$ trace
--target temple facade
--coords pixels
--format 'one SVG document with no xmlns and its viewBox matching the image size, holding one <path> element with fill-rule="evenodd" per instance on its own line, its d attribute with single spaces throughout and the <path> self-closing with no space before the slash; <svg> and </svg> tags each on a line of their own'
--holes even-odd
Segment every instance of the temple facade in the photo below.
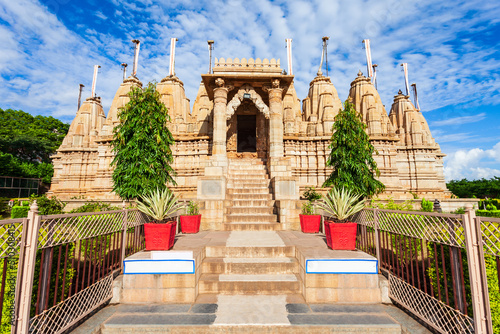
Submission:
<svg viewBox="0 0 500 334">
<path fill-rule="evenodd" d="M 191 109 L 182 81 L 174 75 L 167 76 L 156 86 L 171 118 L 169 128 L 175 139 L 173 150 L 177 185 L 171 188 L 183 199 L 196 199 L 201 204 L 205 228 L 220 229 L 226 222 L 229 210 L 235 197 L 231 189 L 238 182 L 230 166 L 261 164 L 265 166 L 265 180 L 271 205 L 278 221 L 285 227 L 293 228 L 297 224 L 300 205 L 300 196 L 308 186 L 320 188 L 332 170 L 327 165 L 332 127 L 336 115 L 342 107 L 342 102 L 330 78 L 319 74 L 310 82 L 308 95 L 301 101 L 296 94 L 293 75 L 287 75 L 280 65 L 280 60 L 216 58 L 212 73 L 202 75 L 198 93 Z M 410 199 L 416 196 L 434 199 L 448 199 L 451 194 L 446 188 L 443 172 L 443 154 L 432 136 L 424 116 L 401 91 L 395 96 L 389 114 L 385 108 L 377 91 L 371 80 L 360 72 L 352 82 L 348 97 L 361 115 L 371 142 L 379 153 L 374 156 L 380 171 L 379 179 L 387 189 L 379 198 Z M 88 98 L 79 109 L 61 146 L 53 157 L 54 175 L 50 192 L 63 200 L 74 198 L 101 200 L 117 200 L 117 195 L 112 192 L 112 169 L 110 165 L 113 155 L 110 145 L 119 110 L 129 101 L 128 93 L 133 86 L 141 87 L 142 83 L 134 76 L 129 76 L 119 87 L 106 117 L 99 97 Z"/>
</svg>

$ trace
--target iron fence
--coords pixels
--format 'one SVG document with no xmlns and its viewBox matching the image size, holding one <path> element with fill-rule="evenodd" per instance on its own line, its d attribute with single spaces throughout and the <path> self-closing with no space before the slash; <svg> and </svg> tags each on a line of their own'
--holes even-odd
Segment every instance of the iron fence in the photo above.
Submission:
<svg viewBox="0 0 500 334">
<path fill-rule="evenodd" d="M 145 216 L 137 210 L 121 210 L 104 212 L 52 215 L 37 215 L 36 203 L 30 209 L 28 218 L 4 221 L 0 222 L 0 271 L 1 275 L 0 307 L 10 307 L 13 311 L 8 320 L 2 318 L 2 326 L 11 326 L 6 322 L 12 322 L 12 333 L 61 333 L 67 330 L 88 314 L 111 299 L 112 295 L 112 281 L 122 268 L 124 258 L 145 248 L 144 231 Z M 15 273 L 9 272 L 6 263 L 15 256 L 18 260 Z M 17 286 L 9 286 L 8 278 L 15 274 Z M 15 306 L 9 301 L 14 299 L 6 296 L 7 292 L 11 294 L 15 292 Z M 0 308 L 0 316 L 5 313 Z"/>
<path fill-rule="evenodd" d="M 488 223 L 480 222 L 471 209 L 464 215 L 386 210 L 367 208 L 353 218 L 358 224 L 356 247 L 378 258 L 381 271 L 389 277 L 389 294 L 392 299 L 421 319 L 437 331 L 443 333 L 492 333 L 491 312 L 489 306 L 484 257 L 482 255 L 483 248 L 478 246 L 483 242 L 485 250 L 494 251 L 499 269 L 500 265 L 498 258 L 500 247 L 500 219 L 488 219 Z"/>
</svg>

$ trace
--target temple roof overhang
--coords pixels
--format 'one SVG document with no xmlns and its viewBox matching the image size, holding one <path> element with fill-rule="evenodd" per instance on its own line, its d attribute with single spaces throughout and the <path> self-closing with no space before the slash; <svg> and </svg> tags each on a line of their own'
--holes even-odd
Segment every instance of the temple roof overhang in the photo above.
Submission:
<svg viewBox="0 0 500 334">
<path fill-rule="evenodd" d="M 293 81 L 294 77 L 293 75 L 285 75 L 273 73 L 254 73 L 228 73 L 206 74 L 202 74 L 202 80 L 205 86 L 208 95 L 210 99 L 214 99 L 214 88 L 216 88 L 215 80 L 218 78 L 222 78 L 225 82 L 237 88 L 241 87 L 245 84 L 248 84 L 255 88 L 262 88 L 266 86 L 271 86 L 272 81 L 276 79 L 280 80 L 280 87 L 283 88 L 282 96 L 284 97 L 289 87 Z"/>
</svg>

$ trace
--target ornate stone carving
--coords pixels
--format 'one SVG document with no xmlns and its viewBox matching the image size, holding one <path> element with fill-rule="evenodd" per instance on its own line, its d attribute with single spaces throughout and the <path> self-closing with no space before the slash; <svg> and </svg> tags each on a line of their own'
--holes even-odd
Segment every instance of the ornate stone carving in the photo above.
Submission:
<svg viewBox="0 0 500 334">
<path fill-rule="evenodd" d="M 221 87 L 224 86 L 224 82 L 225 83 L 223 79 L 221 78 L 217 78 L 215 81 L 215 83 L 217 87 Z"/>
<path fill-rule="evenodd" d="M 260 112 L 263 113 L 267 120 L 269 117 L 269 108 L 264 102 L 259 94 L 255 90 L 251 85 L 245 84 L 238 91 L 235 95 L 227 105 L 226 112 L 226 118 L 230 119 L 234 114 L 236 110 L 241 104 L 244 99 L 244 94 L 250 94 L 250 99 L 255 105 Z"/>
</svg>

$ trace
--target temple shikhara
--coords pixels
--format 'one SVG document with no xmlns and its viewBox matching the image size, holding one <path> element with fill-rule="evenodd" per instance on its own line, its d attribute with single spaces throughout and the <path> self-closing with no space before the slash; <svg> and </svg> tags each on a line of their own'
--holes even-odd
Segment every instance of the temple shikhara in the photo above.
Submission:
<svg viewBox="0 0 500 334">
<path fill-rule="evenodd" d="M 366 130 L 378 154 L 374 156 L 380 171 L 379 179 L 387 188 L 380 198 L 411 199 L 414 195 L 431 199 L 450 198 L 443 175 L 443 154 L 432 136 L 424 116 L 414 105 L 408 96 L 398 91 L 388 113 L 370 77 L 354 73 L 348 97 L 340 98 L 330 77 L 324 76 L 320 70 L 310 83 L 308 95 L 301 100 L 295 92 L 290 46 L 287 72 L 281 67 L 279 59 L 216 58 L 210 74 L 202 74 L 198 93 L 191 110 L 190 100 L 186 98 L 183 82 L 175 75 L 173 57 L 171 57 L 170 73 L 156 85 L 171 118 L 169 128 L 176 141 L 173 151 L 177 186 L 171 187 L 181 198 L 197 200 L 201 205 L 203 216 L 202 227 L 213 229 L 237 229 L 237 225 L 248 224 L 248 213 L 253 215 L 252 223 L 280 224 L 282 229 L 296 228 L 300 209 L 300 196 L 308 186 L 320 188 L 332 170 L 326 166 L 334 120 L 345 98 L 350 99 L 366 124 Z M 110 145 L 120 109 L 129 101 L 128 93 L 133 86 L 142 87 L 142 82 L 132 74 L 120 84 L 106 117 L 99 97 L 92 95 L 80 107 L 66 137 L 53 159 L 55 172 L 50 193 L 62 199 L 81 198 L 107 201 L 119 199 L 112 191 L 112 169 L 110 165 L 113 155 Z"/>
</svg>

